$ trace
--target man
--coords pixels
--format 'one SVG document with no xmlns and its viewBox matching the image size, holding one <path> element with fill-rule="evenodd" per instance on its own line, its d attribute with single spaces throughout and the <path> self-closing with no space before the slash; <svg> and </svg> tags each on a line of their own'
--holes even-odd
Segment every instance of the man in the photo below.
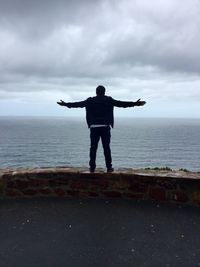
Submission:
<svg viewBox="0 0 200 267">
<path fill-rule="evenodd" d="M 96 154 L 99 140 L 101 139 L 103 147 L 105 159 L 107 170 L 107 172 L 113 172 L 114 170 L 112 167 L 112 162 L 110 146 L 110 140 L 111 136 L 110 131 L 110 125 L 113 129 L 114 123 L 114 117 L 113 113 L 114 107 L 121 107 L 125 108 L 128 107 L 141 106 L 145 105 L 146 101 L 140 101 L 140 99 L 135 102 L 129 101 L 120 101 L 116 100 L 109 96 L 105 96 L 105 86 L 99 85 L 96 89 L 96 97 L 90 97 L 83 101 L 70 103 L 70 102 L 67 103 L 61 100 L 57 104 L 71 108 L 81 108 L 86 107 L 86 119 L 88 126 L 90 129 L 90 138 L 91 142 L 90 149 L 90 159 L 89 163 L 90 167 L 90 172 L 94 173 L 96 166 Z"/>
</svg>

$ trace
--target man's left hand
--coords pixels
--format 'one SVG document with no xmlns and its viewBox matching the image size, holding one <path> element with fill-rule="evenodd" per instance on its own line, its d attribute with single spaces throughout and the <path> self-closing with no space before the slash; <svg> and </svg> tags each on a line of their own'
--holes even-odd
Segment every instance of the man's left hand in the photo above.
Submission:
<svg viewBox="0 0 200 267">
<path fill-rule="evenodd" d="M 59 100 L 61 101 L 56 103 L 60 105 L 62 106 L 65 106 L 66 104 L 63 100 Z"/>
</svg>

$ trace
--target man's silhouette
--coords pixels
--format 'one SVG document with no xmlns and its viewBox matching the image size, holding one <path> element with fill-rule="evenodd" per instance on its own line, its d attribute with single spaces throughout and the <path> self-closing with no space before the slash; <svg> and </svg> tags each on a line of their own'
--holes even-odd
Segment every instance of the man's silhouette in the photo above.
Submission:
<svg viewBox="0 0 200 267">
<path fill-rule="evenodd" d="M 96 154 L 99 140 L 101 139 L 104 151 L 105 160 L 107 169 L 107 172 L 111 172 L 115 170 L 112 167 L 112 162 L 110 146 L 110 140 L 111 136 L 110 131 L 110 125 L 113 129 L 114 123 L 114 117 L 113 113 L 114 107 L 121 107 L 125 108 L 127 107 L 142 106 L 147 102 L 143 101 L 140 101 L 140 99 L 135 102 L 129 101 L 122 101 L 116 100 L 109 96 L 105 96 L 105 86 L 99 85 L 96 89 L 96 97 L 90 97 L 84 101 L 76 102 L 69 102 L 67 103 L 61 100 L 57 104 L 71 108 L 81 108 L 86 107 L 86 119 L 88 126 L 90 129 L 90 138 L 91 142 L 90 149 L 90 159 L 89 163 L 90 167 L 90 172 L 94 172 L 96 167 Z"/>
</svg>

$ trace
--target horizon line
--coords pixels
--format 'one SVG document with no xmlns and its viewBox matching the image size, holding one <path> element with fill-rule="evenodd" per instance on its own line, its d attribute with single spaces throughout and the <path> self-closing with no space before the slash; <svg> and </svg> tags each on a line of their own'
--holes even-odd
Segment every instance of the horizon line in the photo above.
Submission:
<svg viewBox="0 0 200 267">
<path fill-rule="evenodd" d="M 64 115 L 31 115 L 0 115 L 0 118 L 4 117 L 8 117 L 21 118 L 26 117 L 45 118 L 74 118 L 85 119 L 85 117 L 84 116 L 70 115 L 72 116 Z M 117 116 L 116 115 L 115 120 L 119 118 L 125 119 L 200 119 L 200 117 L 176 117 L 160 116 L 161 117 L 153 116 L 148 116 L 150 117 L 144 116 L 139 117 L 141 116 L 136 117 L 132 116 L 133 117 L 127 116 Z"/>
</svg>

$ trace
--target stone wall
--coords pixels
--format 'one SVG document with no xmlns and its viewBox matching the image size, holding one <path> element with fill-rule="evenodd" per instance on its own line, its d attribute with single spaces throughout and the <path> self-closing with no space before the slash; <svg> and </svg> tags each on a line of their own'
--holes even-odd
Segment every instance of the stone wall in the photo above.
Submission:
<svg viewBox="0 0 200 267">
<path fill-rule="evenodd" d="M 200 173 L 185 172 L 179 171 L 161 171 L 125 169 L 120 169 L 113 173 L 105 173 L 99 169 L 96 173 L 89 173 L 85 168 L 37 168 L 33 169 L 18 169 L 14 170 L 8 169 L 0 169 L 0 198 L 26 197 L 47 196 L 72 197 L 111 197 L 126 198 L 136 200 L 145 200 L 166 201 L 196 205 L 200 205 Z"/>
</svg>

